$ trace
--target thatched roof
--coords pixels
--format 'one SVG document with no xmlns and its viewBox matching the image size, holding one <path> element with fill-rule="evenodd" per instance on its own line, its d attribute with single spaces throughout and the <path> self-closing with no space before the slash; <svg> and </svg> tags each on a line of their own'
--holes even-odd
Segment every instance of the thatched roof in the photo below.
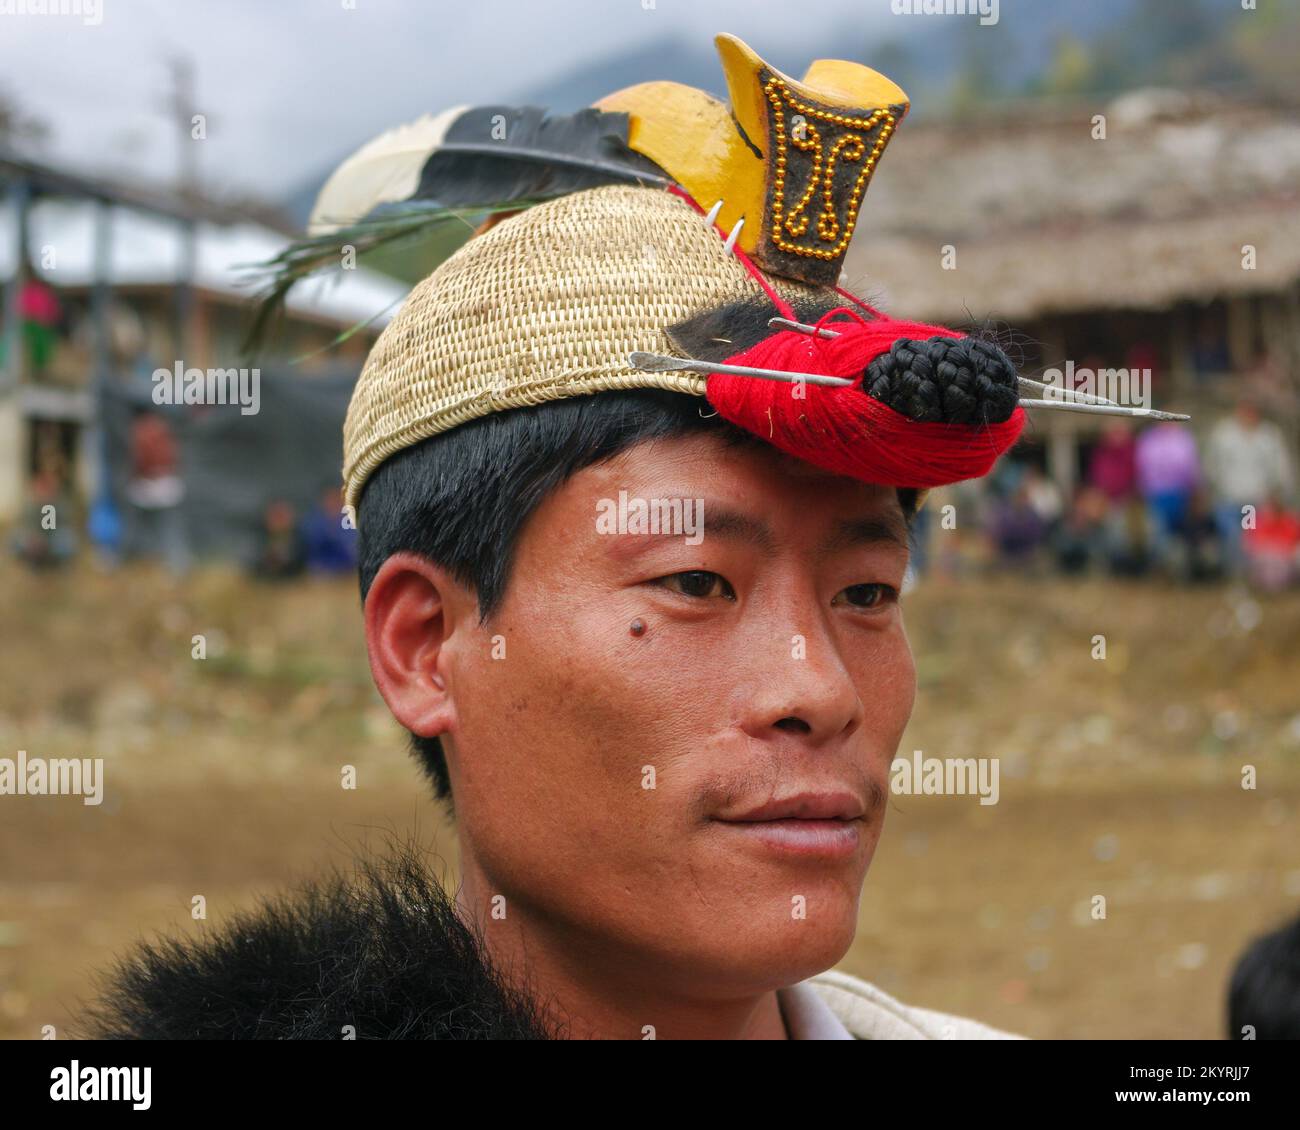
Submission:
<svg viewBox="0 0 1300 1130">
<path fill-rule="evenodd" d="M 1075 113 L 1008 115 L 971 124 L 906 123 L 885 157 L 867 196 L 845 271 L 846 285 L 879 297 L 893 314 L 941 320 L 993 317 L 1014 322 L 1050 313 L 1117 308 L 1158 310 L 1177 302 L 1280 289 L 1300 278 L 1300 114 L 1283 108 L 1225 103 L 1148 90 Z M 1107 138 L 1091 137 L 1093 112 L 1106 114 Z M 956 248 L 956 270 L 943 270 L 940 253 L 948 243 Z M 1242 269 L 1242 245 L 1257 247 L 1257 269 Z"/>
</svg>

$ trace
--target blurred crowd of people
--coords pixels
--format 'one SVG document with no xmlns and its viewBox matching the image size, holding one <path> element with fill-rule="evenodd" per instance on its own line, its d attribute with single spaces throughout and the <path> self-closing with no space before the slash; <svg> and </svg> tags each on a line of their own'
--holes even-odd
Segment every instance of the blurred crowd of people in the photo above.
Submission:
<svg viewBox="0 0 1300 1130">
<path fill-rule="evenodd" d="M 323 489 L 315 506 L 300 515 L 288 500 L 274 499 L 264 509 L 260 546 L 252 571 L 258 577 L 269 580 L 289 579 L 306 573 L 339 574 L 354 573 L 357 567 L 357 537 L 355 528 L 343 522 L 342 490 L 332 485 Z"/>
<path fill-rule="evenodd" d="M 38 451 L 38 468 L 28 486 L 28 499 L 9 537 L 13 555 L 34 569 L 53 569 L 73 561 L 84 542 L 93 547 L 102 563 L 111 566 L 130 560 L 158 560 L 175 576 L 184 576 L 194 563 L 183 505 L 186 495 L 177 441 L 172 427 L 162 415 L 144 410 L 134 416 L 129 436 L 128 471 L 121 501 L 102 494 L 87 510 L 70 486 L 67 460 L 54 448 Z M 337 574 L 354 572 L 357 564 L 356 528 L 345 518 L 340 487 L 326 485 L 312 506 L 299 511 L 292 502 L 278 497 L 267 502 L 259 516 L 255 554 L 244 563 L 251 574 L 266 579 L 283 579 L 309 573 Z"/>
<path fill-rule="evenodd" d="M 1153 575 L 1184 581 L 1242 579 L 1266 590 L 1279 590 L 1300 582 L 1300 512 L 1297 508 L 1295 471 L 1281 429 L 1262 417 L 1257 400 L 1244 397 L 1232 414 L 1217 422 L 1202 445 L 1181 422 L 1164 422 L 1139 430 L 1122 420 L 1106 428 L 1084 461 L 1082 480 L 1069 498 L 1035 465 L 1008 458 L 989 479 L 936 491 L 918 516 L 914 561 L 918 572 L 960 573 L 978 567 L 1058 570 L 1072 576 L 1095 571 L 1134 577 Z"/>
</svg>

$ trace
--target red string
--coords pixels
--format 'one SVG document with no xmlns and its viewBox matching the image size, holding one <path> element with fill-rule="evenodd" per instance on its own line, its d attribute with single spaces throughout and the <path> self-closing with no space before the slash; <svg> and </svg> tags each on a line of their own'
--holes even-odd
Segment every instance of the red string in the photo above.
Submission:
<svg viewBox="0 0 1300 1130">
<path fill-rule="evenodd" d="M 1020 408 L 1005 422 L 980 426 L 916 422 L 864 393 L 860 385 L 839 387 L 792 383 L 730 374 L 711 374 L 707 380 L 706 396 L 724 418 L 766 439 L 784 451 L 831 472 L 882 485 L 925 489 L 983 476 L 1019 436 L 1026 420 Z M 885 319 L 864 322 L 851 311 L 831 311 L 818 322 L 819 326 L 836 313 L 848 313 L 857 323 L 843 322 L 839 336 L 830 340 L 782 330 L 729 359 L 727 363 L 789 372 L 806 372 L 859 379 L 868 363 L 900 337 L 923 341 L 934 336 L 963 336 L 943 327 Z"/>
<path fill-rule="evenodd" d="M 843 297 L 848 298 L 876 318 L 884 318 L 885 315 L 846 289 L 836 286 L 833 289 Z"/>
</svg>

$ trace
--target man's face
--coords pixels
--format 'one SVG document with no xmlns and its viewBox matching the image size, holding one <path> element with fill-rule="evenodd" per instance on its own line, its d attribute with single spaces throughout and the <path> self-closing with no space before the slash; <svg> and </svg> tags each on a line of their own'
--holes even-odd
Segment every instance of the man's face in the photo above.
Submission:
<svg viewBox="0 0 1300 1130">
<path fill-rule="evenodd" d="M 845 953 L 854 936 L 860 890 L 885 818 L 889 767 L 912 708 L 916 677 L 897 599 L 906 565 L 905 524 L 895 491 L 829 475 L 769 449 L 730 449 L 711 436 L 647 442 L 577 474 L 545 500 L 523 530 L 503 604 L 486 625 L 458 624 L 438 660 L 455 707 L 456 726 L 445 738 L 464 856 L 484 874 L 489 894 L 503 894 L 511 916 L 523 914 L 581 963 L 633 957 L 662 984 L 705 995 L 773 989 L 829 968 Z M 600 531 L 599 515 L 617 528 L 620 491 L 631 500 L 703 500 L 704 536 Z"/>
</svg>

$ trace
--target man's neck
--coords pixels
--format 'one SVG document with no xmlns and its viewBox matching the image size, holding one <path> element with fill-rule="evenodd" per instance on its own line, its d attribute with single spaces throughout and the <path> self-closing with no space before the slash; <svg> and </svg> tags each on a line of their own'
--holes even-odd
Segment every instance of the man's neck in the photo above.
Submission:
<svg viewBox="0 0 1300 1130">
<path fill-rule="evenodd" d="M 547 1023 L 569 1039 L 789 1039 L 777 992 L 724 1000 L 663 991 L 647 972 L 645 959 L 626 953 L 598 952 L 599 946 L 583 946 L 580 939 L 557 936 L 546 922 L 531 921 L 526 910 L 513 903 L 504 919 L 490 916 L 490 900 L 479 894 L 468 872 L 455 897 L 459 914 L 483 939 L 489 957 L 499 972 L 544 1009 Z"/>
</svg>

